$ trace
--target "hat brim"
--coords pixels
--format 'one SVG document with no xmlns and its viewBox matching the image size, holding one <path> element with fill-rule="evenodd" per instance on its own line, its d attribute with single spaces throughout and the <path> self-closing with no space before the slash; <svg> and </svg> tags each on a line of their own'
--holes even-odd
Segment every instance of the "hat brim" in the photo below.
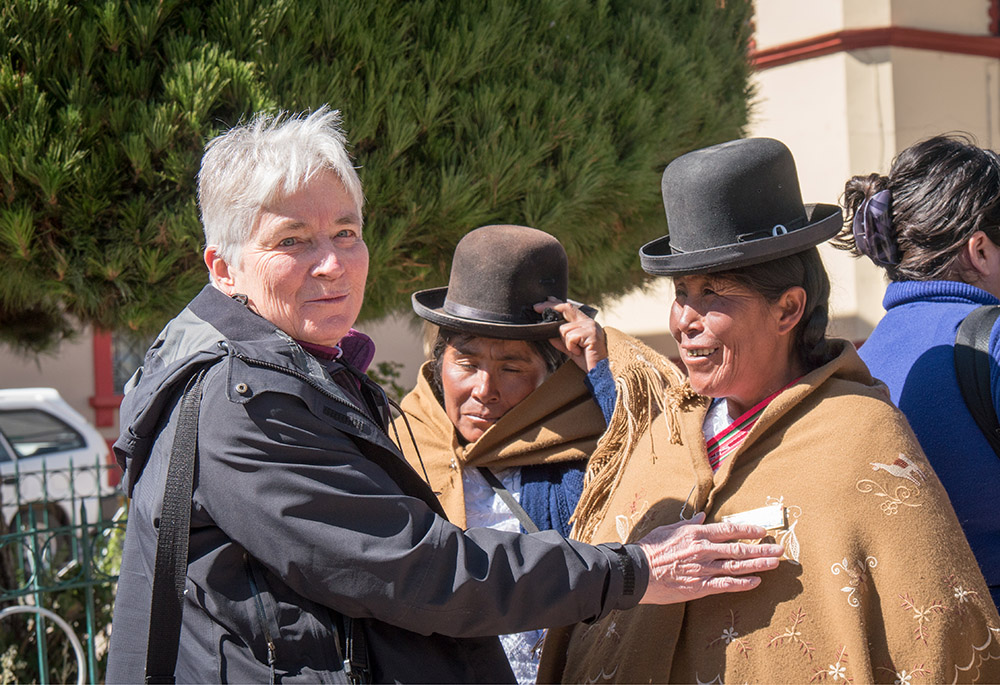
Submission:
<svg viewBox="0 0 1000 685">
<path fill-rule="evenodd" d="M 785 234 L 685 253 L 671 254 L 669 235 L 649 242 L 640 249 L 640 259 L 643 270 L 650 274 L 673 276 L 723 271 L 767 262 L 806 250 L 835 236 L 843 227 L 843 217 L 839 206 L 823 204 L 805 205 L 807 225 Z"/>
<path fill-rule="evenodd" d="M 443 309 L 448 287 L 441 287 L 416 292 L 410 297 L 414 312 L 422 318 L 441 327 L 468 333 L 483 337 L 528 341 L 543 340 L 560 337 L 559 328 L 565 321 L 561 318 L 556 321 L 527 324 L 515 324 L 483 321 L 454 316 Z M 580 310 L 592 317 L 597 310 L 584 304 Z"/>
</svg>

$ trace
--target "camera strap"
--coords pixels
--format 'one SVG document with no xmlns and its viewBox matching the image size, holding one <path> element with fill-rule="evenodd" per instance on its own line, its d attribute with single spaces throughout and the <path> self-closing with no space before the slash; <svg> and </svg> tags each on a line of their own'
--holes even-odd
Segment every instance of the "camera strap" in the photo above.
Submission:
<svg viewBox="0 0 1000 685">
<path fill-rule="evenodd" d="M 1000 457 L 1000 428 L 993 402 L 991 382 L 991 360 L 989 348 L 990 336 L 994 325 L 1000 314 L 1000 305 L 984 305 L 972 311 L 961 323 L 956 334 L 954 353 L 954 360 L 957 379 L 965 402 L 974 419 L 996 454 Z"/>
<path fill-rule="evenodd" d="M 501 480 L 487 467 L 478 467 L 478 470 L 486 480 L 497 495 L 506 505 L 518 520 L 526 532 L 531 533 L 539 532 L 539 529 L 530 517 L 526 511 L 503 484 Z"/>
<path fill-rule="evenodd" d="M 145 670 L 145 682 L 149 685 L 174 683 L 180 635 L 187 570 L 194 472 L 197 450 L 198 421 L 202 396 L 202 385 L 207 369 L 202 367 L 188 382 L 181 399 L 178 419 L 168 465 L 162 508 L 158 530 Z"/>
</svg>

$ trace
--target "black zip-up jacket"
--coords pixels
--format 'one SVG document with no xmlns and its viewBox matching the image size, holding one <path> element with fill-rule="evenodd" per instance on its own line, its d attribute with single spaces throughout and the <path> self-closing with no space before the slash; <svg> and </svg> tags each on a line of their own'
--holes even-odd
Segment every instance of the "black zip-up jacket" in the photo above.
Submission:
<svg viewBox="0 0 1000 685">
<path fill-rule="evenodd" d="M 158 518 L 161 510 L 167 462 L 176 426 L 179 397 L 189 377 L 207 365 L 200 415 L 185 603 L 176 674 L 178 682 L 267 682 L 272 676 L 284 682 L 343 682 L 338 624 L 345 615 L 363 628 L 376 682 L 511 682 L 512 674 L 495 635 L 595 619 L 613 610 L 633 607 L 645 590 L 649 570 L 638 547 L 592 546 L 564 539 L 553 530 L 526 536 L 486 529 L 462 530 L 447 521 L 429 488 L 408 465 L 384 431 L 384 398 L 377 386 L 362 383 L 361 395 L 373 406 L 363 407 L 330 376 L 340 372 L 336 364 L 324 366 L 282 331 L 209 285 L 158 336 L 122 405 L 122 433 L 114 447 L 132 498 L 114 615 L 107 683 L 143 681 Z"/>
</svg>

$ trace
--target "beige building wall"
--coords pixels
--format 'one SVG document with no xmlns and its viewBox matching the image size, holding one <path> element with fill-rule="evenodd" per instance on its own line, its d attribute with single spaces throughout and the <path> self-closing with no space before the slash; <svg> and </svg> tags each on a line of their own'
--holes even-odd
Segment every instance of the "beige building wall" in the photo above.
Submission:
<svg viewBox="0 0 1000 685">
<path fill-rule="evenodd" d="M 839 203 L 846 180 L 856 174 L 887 173 L 894 155 L 912 143 L 940 132 L 963 131 L 972 134 L 981 146 L 993 148 L 1000 143 L 1000 62 L 993 58 L 886 45 L 818 56 L 758 71 L 754 77 L 756 95 L 747 135 L 778 138 L 788 145 L 796 160 L 804 202 Z M 900 27 L 977 36 L 989 35 L 990 0 L 755 0 L 755 48 L 767 50 L 847 30 Z M 884 314 L 881 303 L 886 284 L 882 272 L 866 260 L 857 260 L 826 245 L 820 250 L 831 277 L 831 334 L 862 341 Z M 675 353 L 666 328 L 666 314 L 670 296 L 669 284 L 657 282 L 645 291 L 634 293 L 610 304 L 602 314 L 602 322 L 643 338 L 668 354 Z"/>
<path fill-rule="evenodd" d="M 886 173 L 895 154 L 917 140 L 941 132 L 961 130 L 973 134 L 984 147 L 1000 146 L 1000 62 L 994 58 L 885 45 L 816 56 L 758 71 L 754 77 L 756 95 L 747 135 L 776 137 L 788 145 L 797 161 L 804 202 L 838 203 L 845 182 L 851 175 L 872 172 Z M 755 0 L 755 49 L 764 51 L 846 32 L 899 27 L 980 37 L 989 35 L 991 0 Z M 0 387 L 56 386 L 76 409 L 92 420 L 95 414 L 88 402 L 94 391 L 91 335 L 85 332 L 76 342 L 64 345 L 57 356 L 26 360 L 0 348 Z M 832 333 L 854 340 L 864 339 L 883 314 L 881 302 L 885 287 L 882 273 L 871 264 L 825 246 L 820 249 L 832 279 Z M 677 352 L 666 326 L 672 294 L 669 279 L 656 279 L 644 290 L 605 304 L 597 320 L 637 336 L 671 357 Z M 378 342 L 376 360 L 403 363 L 398 384 L 411 388 L 424 353 L 420 321 L 408 313 L 359 326 Z M 115 429 L 102 429 L 110 436 Z"/>
<path fill-rule="evenodd" d="M 383 318 L 377 321 L 360 323 L 357 327 L 372 338 L 376 344 L 376 355 L 373 361 L 373 368 L 380 362 L 394 362 L 403 366 L 398 369 L 400 376 L 395 382 L 408 390 L 415 386 L 419 368 L 425 359 L 424 352 L 422 319 L 411 314 L 402 313 Z"/>
</svg>

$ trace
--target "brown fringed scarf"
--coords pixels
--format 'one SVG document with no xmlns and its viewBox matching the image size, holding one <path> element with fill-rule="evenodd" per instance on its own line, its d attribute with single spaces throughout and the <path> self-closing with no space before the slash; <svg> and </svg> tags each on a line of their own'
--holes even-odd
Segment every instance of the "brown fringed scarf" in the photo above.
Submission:
<svg viewBox="0 0 1000 685">
<path fill-rule="evenodd" d="M 603 520 L 609 498 L 622 474 L 622 465 L 640 437 L 645 434 L 652 440 L 652 433 L 648 429 L 657 417 L 663 416 L 671 444 L 682 444 L 677 417 L 679 410 L 690 402 L 704 401 L 691 388 L 681 370 L 662 355 L 640 341 L 613 328 L 605 328 L 609 352 L 609 365 L 615 381 L 617 396 L 614 412 L 608 427 L 589 461 L 584 483 L 584 490 L 574 516 L 573 538 L 587 542 L 591 540 L 598 523 Z"/>
</svg>

